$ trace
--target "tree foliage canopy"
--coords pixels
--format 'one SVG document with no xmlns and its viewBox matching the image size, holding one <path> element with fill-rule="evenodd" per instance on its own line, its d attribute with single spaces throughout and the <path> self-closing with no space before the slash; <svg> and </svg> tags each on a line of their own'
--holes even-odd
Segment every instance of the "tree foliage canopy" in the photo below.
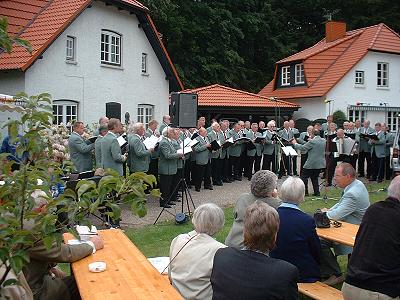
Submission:
<svg viewBox="0 0 400 300">
<path fill-rule="evenodd" d="M 333 20 L 346 21 L 348 30 L 359 28 L 383 22 L 396 31 L 400 31 L 400 3 L 387 0 L 250 0 L 243 1 L 229 0 L 143 0 L 142 2 L 150 8 L 152 16 L 167 48 L 186 88 L 191 88 L 218 83 L 250 91 L 257 92 L 273 78 L 275 62 L 312 45 L 324 37 L 324 22 L 331 16 Z"/>
</svg>

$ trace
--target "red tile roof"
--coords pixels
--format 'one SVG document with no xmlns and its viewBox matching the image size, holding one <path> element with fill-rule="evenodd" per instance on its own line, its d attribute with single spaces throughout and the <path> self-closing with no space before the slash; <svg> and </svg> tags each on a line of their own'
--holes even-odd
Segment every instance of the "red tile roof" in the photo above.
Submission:
<svg viewBox="0 0 400 300">
<path fill-rule="evenodd" d="M 289 102 L 281 101 L 274 101 L 262 96 L 248 92 L 232 88 L 217 84 L 212 85 L 193 89 L 189 89 L 182 92 L 191 93 L 198 93 L 198 105 L 201 106 L 236 107 L 279 107 L 292 108 L 296 109 L 300 107 L 295 104 Z"/>
<path fill-rule="evenodd" d="M 400 36 L 386 25 L 382 23 L 376 25 L 347 32 L 345 37 L 329 43 L 324 39 L 313 46 L 279 61 L 276 65 L 275 78 L 264 87 L 259 93 L 259 95 L 270 97 L 277 97 L 281 99 L 294 99 L 299 98 L 325 96 L 351 69 L 356 64 L 370 51 L 376 51 L 400 54 Z M 275 80 L 277 75 L 278 66 L 288 64 L 296 61 L 303 62 L 306 81 L 307 85 L 305 86 L 282 88 L 275 89 Z"/>
<path fill-rule="evenodd" d="M 47 48 L 76 18 L 85 8 L 92 4 L 93 0 L 13 0 L 11 1 L 7 0 L 5 1 L 0 1 L 0 15 L 8 18 L 9 22 L 9 33 L 13 36 L 17 36 L 30 42 L 32 46 L 32 55 L 28 53 L 25 49 L 19 46 L 15 46 L 11 54 L 4 53 L 0 53 L 0 70 L 13 69 L 18 69 L 25 71 Z M 117 0 L 116 3 L 132 9 L 138 10 L 144 13 L 151 26 L 158 38 L 158 42 L 164 53 L 181 89 L 184 89 L 175 68 L 162 42 L 159 38 L 155 27 L 148 13 L 148 9 L 138 1 L 134 0 Z"/>
</svg>

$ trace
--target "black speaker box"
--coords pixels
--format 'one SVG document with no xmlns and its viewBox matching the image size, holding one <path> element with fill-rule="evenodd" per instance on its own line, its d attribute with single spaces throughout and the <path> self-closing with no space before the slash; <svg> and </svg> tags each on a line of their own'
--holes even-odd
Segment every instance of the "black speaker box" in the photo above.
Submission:
<svg viewBox="0 0 400 300">
<path fill-rule="evenodd" d="M 170 109 L 171 119 L 171 125 L 174 127 L 187 128 L 191 128 L 196 127 L 197 123 L 198 98 L 198 95 L 194 93 L 171 93 L 171 105 Z"/>
<path fill-rule="evenodd" d="M 109 118 L 115 118 L 121 120 L 121 104 L 116 102 L 110 102 L 106 103 L 106 116 Z"/>
</svg>

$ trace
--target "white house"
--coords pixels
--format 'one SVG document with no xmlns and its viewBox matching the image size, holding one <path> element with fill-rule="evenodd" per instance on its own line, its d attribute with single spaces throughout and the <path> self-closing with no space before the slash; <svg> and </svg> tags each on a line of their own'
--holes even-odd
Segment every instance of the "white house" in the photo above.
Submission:
<svg viewBox="0 0 400 300">
<path fill-rule="evenodd" d="M 315 45 L 311 47 L 277 62 L 274 79 L 258 93 L 263 96 L 272 97 L 299 104 L 301 108 L 294 114 L 295 119 L 302 118 L 312 119 L 323 118 L 337 110 L 341 110 L 347 114 L 349 121 L 369 119 L 372 125 L 376 122 L 387 122 L 392 131 L 399 127 L 397 116 L 400 112 L 400 36 L 383 23 L 347 32 L 345 23 L 329 21 L 326 25 L 326 37 Z"/>
<path fill-rule="evenodd" d="M 96 123 L 101 115 L 119 116 L 123 122 L 127 111 L 130 115 L 130 120 L 147 123 L 152 117 L 160 121 L 163 115 L 168 113 L 169 92 L 182 90 L 183 86 L 145 6 L 134 0 L 108 0 L 100 1 L 78 0 L 56 0 L 50 1 L 39 0 L 31 2 L 27 1 L 1 1 L 0 6 L 1 14 L 9 17 L 9 33 L 30 41 L 33 51 L 31 55 L 20 47 L 15 47 L 11 54 L 4 53 L 0 54 L 0 93 L 12 95 L 22 91 L 30 95 L 46 92 L 52 94 L 55 123 L 66 122 L 76 119 L 89 123 Z M 108 111 L 106 111 L 106 103 L 111 103 Z"/>
</svg>

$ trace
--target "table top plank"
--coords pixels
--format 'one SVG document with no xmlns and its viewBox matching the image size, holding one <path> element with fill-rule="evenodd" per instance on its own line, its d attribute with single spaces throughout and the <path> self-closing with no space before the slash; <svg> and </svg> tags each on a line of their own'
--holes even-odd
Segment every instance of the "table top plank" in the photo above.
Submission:
<svg viewBox="0 0 400 300">
<path fill-rule="evenodd" d="M 81 296 L 83 300 L 102 300 L 109 299 L 113 300 L 130 299 L 183 299 L 180 295 L 151 264 L 141 252 L 129 239 L 121 230 L 99 230 L 99 235 L 103 238 L 104 244 L 104 248 L 89 256 L 72 264 L 72 268 Z M 104 261 L 107 265 L 106 271 L 99 273 L 90 273 L 87 266 L 94 261 Z M 64 240 L 66 241 L 74 237 L 70 234 L 64 234 Z"/>
<path fill-rule="evenodd" d="M 342 244 L 349 246 L 354 247 L 355 239 L 357 233 L 359 228 L 359 225 L 357 225 L 341 221 L 342 225 L 342 226 L 337 228 L 332 226 L 332 224 L 330 228 L 317 228 L 317 235 L 322 238 Z"/>
<path fill-rule="evenodd" d="M 341 291 L 334 288 L 326 285 L 320 282 L 316 282 L 314 283 L 298 283 L 298 286 L 299 292 L 313 299 L 322 300 L 339 300 L 343 299 L 343 297 Z"/>
</svg>

